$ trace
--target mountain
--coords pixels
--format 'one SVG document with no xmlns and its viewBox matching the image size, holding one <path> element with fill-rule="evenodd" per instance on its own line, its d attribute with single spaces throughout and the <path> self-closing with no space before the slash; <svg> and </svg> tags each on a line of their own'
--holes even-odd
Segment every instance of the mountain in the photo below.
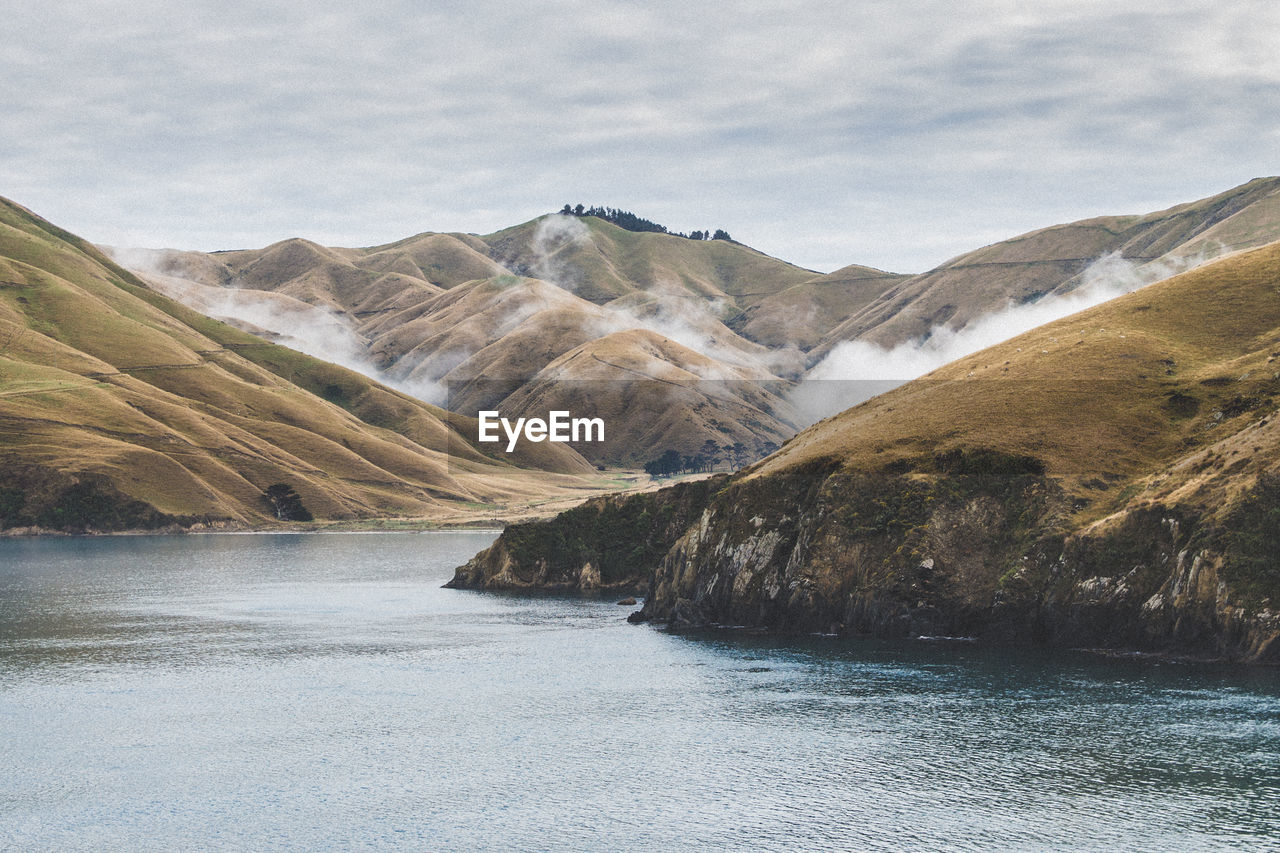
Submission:
<svg viewBox="0 0 1280 853">
<path fill-rule="evenodd" d="M 766 296 L 744 310 L 731 321 L 731 326 L 749 339 L 773 348 L 794 347 L 807 353 L 823 342 L 839 323 L 877 300 L 896 286 L 914 277 L 907 275 L 891 273 L 855 264 L 825 275 L 817 276 Z"/>
<path fill-rule="evenodd" d="M 772 456 L 700 492 L 683 487 L 640 496 L 596 498 L 557 520 L 513 527 L 455 575 L 454 586 L 497 587 L 645 587 L 645 606 L 636 617 L 683 627 L 718 624 L 846 635 L 963 636 L 1079 647 L 1127 648 L 1259 662 L 1280 662 L 1280 367 L 1280 242 L 1215 261 L 977 353 L 806 429 Z"/>
<path fill-rule="evenodd" d="M 793 379 L 804 367 L 796 347 L 764 346 L 725 323 L 771 295 L 816 275 L 729 240 L 694 240 L 667 234 L 631 232 L 596 217 L 547 216 L 485 236 L 431 233 L 368 249 L 330 249 L 296 238 L 260 250 L 203 253 L 126 250 L 115 256 L 171 297 L 247 330 L 370 373 L 411 394 L 471 416 L 492 408 L 510 417 L 539 416 L 580 399 L 586 382 L 622 403 L 615 439 L 589 449 L 593 461 L 636 466 L 672 448 L 688 454 L 712 442 L 717 448 L 743 443 L 756 458 L 796 431 L 797 423 L 775 390 L 747 386 Z M 620 341 L 647 342 L 656 333 L 668 342 L 641 346 L 625 366 L 602 372 L 602 360 L 579 349 L 617 354 Z M 657 408 L 671 411 L 667 428 L 637 432 L 627 426 Z M 709 396 L 734 399 L 715 419 L 686 410 Z M 649 381 L 643 406 L 632 409 L 626 403 L 638 382 Z M 724 387 L 687 393 L 681 386 L 719 382 Z"/>
<path fill-rule="evenodd" d="M 856 306 L 810 350 L 810 363 L 816 362 L 841 340 L 863 340 L 886 347 L 930 336 L 941 328 L 959 329 L 1010 304 L 1032 303 L 1050 294 L 1066 294 L 1081 286 L 1090 267 L 1101 258 L 1115 256 L 1147 269 L 1149 281 L 1163 278 L 1216 255 L 1256 247 L 1280 238 L 1280 177 L 1259 178 L 1215 196 L 1141 216 L 1105 216 L 1041 229 L 961 255 L 928 272 L 900 280 Z"/>
<path fill-rule="evenodd" d="M 603 305 L 628 294 L 664 289 L 678 290 L 731 311 L 739 311 L 782 288 L 811 278 L 815 273 L 766 255 L 740 243 L 728 240 L 692 240 L 667 234 L 629 231 L 595 217 L 574 218 L 556 215 L 537 219 L 481 238 L 493 258 L 513 273 L 552 281 L 590 301 Z"/>
<path fill-rule="evenodd" d="M 628 460 L 641 465 L 660 447 L 691 457 L 703 452 L 707 442 L 719 440 L 726 459 L 734 455 L 733 447 L 774 449 L 794 432 L 796 418 L 787 399 L 789 387 L 760 367 L 737 367 L 719 362 L 655 332 L 642 329 L 617 332 L 589 341 L 561 355 L 502 400 L 502 407 L 518 413 L 565 409 L 581 417 L 602 418 L 609 428 L 604 442 L 582 446 L 579 451 L 591 461 Z"/>
<path fill-rule="evenodd" d="M 614 388 L 617 440 L 588 449 L 592 462 L 633 467 L 673 449 L 685 455 L 716 446 L 720 464 L 742 455 L 755 459 L 816 417 L 866 395 L 838 393 L 816 402 L 805 388 L 792 400 L 787 387 L 807 375 L 848 378 L 850 364 L 865 373 L 866 349 L 845 353 L 847 345 L 886 347 L 944 342 L 957 330 L 977 328 L 1016 305 L 1059 316 L 1077 308 L 1050 309 L 1107 284 L 1107 295 L 1166 277 L 1216 255 L 1280 239 L 1280 178 L 1266 178 L 1193 203 L 1142 216 L 1108 216 L 1046 228 L 971 252 L 921 275 L 901 275 L 854 264 L 824 276 L 786 263 L 730 240 L 695 240 L 664 233 L 634 232 L 593 216 L 549 215 L 487 235 L 424 233 L 389 244 L 362 249 L 330 248 L 295 238 L 262 249 L 212 253 L 126 252 L 116 257 L 168 295 L 241 328 L 355 369 L 451 411 L 472 416 L 489 408 L 514 418 L 580 405 L 587 387 Z M 616 354 L 625 340 L 639 347 L 625 367 L 603 375 L 602 365 L 621 362 L 580 354 L 597 348 Z M 732 399 L 718 418 L 699 415 L 695 406 L 716 399 Z M 662 407 L 670 411 L 665 428 L 632 429 Z M 949 347 L 932 365 L 979 347 Z M 900 380 L 915 375 L 896 358 L 892 369 L 908 373 L 875 378 Z M 637 381 L 651 383 L 643 395 L 634 394 Z M 654 333 L 675 344 L 654 347 Z M 732 456 L 722 450 L 737 444 L 745 451 Z"/>
<path fill-rule="evenodd" d="M 86 242 L 5 199 L 0 204 L 0 528 L 29 527 L 58 530 L 102 530 L 166 526 L 255 526 L 273 523 L 277 514 L 264 494 L 279 482 L 294 489 L 310 513 L 323 520 L 401 517 L 443 520 L 511 503 L 520 504 L 599 490 L 595 468 L 565 445 L 527 444 L 511 457 L 476 442 L 476 422 L 380 385 L 357 373 L 292 351 L 208 318 L 158 293 Z M 346 292 L 334 278 L 333 292 Z"/>
</svg>

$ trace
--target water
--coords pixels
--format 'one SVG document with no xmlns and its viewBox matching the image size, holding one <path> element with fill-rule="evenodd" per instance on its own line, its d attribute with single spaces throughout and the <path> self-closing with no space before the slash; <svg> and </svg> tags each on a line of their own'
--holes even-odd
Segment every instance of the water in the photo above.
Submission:
<svg viewBox="0 0 1280 853">
<path fill-rule="evenodd" d="M 439 589 L 454 567 L 490 541 L 493 533 L 276 536 L 210 536 L 0 541 L 0 848 L 17 850 L 330 849 L 668 850 L 969 849 L 1155 850 L 1280 849 L 1280 676 L 1273 670 L 1196 666 L 1032 651 L 998 652 L 955 643 L 785 642 L 735 635 L 673 636 L 622 621 L 628 610 L 609 601 L 514 597 Z"/>
</svg>

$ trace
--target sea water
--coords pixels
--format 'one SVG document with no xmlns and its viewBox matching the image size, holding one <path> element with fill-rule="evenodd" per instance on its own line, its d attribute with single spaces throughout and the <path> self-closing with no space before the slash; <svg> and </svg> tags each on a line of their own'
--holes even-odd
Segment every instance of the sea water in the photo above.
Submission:
<svg viewBox="0 0 1280 853">
<path fill-rule="evenodd" d="M 624 622 L 629 609 L 608 600 L 441 590 L 455 567 L 492 541 L 495 532 L 67 538 L 0 541 L 0 850 L 331 849 L 516 850 L 1147 850 L 1280 849 L 1280 681 L 1275 670 L 1130 659 L 936 640 L 891 643 L 810 638 L 773 639 L 736 632 L 675 635 Z"/>
</svg>

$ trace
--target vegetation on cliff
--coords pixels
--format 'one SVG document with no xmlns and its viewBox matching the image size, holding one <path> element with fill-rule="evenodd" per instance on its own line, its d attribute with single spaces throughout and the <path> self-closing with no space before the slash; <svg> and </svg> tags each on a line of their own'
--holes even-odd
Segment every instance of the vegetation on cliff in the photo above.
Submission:
<svg viewBox="0 0 1280 853">
<path fill-rule="evenodd" d="M 1280 574 L 1276 569 L 1280 463 L 1280 298 L 1280 243 L 1224 259 L 985 350 L 811 427 L 716 491 L 667 552 L 655 563 L 641 616 L 681 627 L 715 624 L 848 634 L 973 636 L 1202 655 L 1254 661 L 1280 661 Z"/>
<path fill-rule="evenodd" d="M 160 512 L 146 502 L 131 498 L 119 491 L 107 477 L 92 473 L 70 474 L 42 467 L 18 465 L 0 471 L 0 529 L 19 529 L 76 533 L 154 530 L 171 526 L 188 525 L 199 520 Z"/>
<path fill-rule="evenodd" d="M 459 569 L 448 586 L 455 588 L 526 588 L 643 591 L 655 562 L 668 550 L 727 477 L 722 475 L 705 479 L 682 482 L 655 493 L 596 497 L 548 521 L 535 521 L 510 525 L 495 544 Z"/>
</svg>

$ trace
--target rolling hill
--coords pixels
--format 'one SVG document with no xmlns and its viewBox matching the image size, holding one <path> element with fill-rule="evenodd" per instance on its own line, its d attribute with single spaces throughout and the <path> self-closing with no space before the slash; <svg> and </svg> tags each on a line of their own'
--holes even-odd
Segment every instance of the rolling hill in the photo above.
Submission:
<svg viewBox="0 0 1280 853">
<path fill-rule="evenodd" d="M 277 520 L 263 492 L 276 482 L 294 487 L 309 511 L 322 520 L 385 518 L 447 519 L 512 503 L 525 505 L 551 497 L 584 494 L 599 488 L 594 467 L 565 445 L 526 445 L 513 459 L 475 443 L 475 422 L 380 385 L 359 374 L 276 345 L 209 318 L 154 291 L 88 243 L 7 200 L 0 200 L 0 527 L 63 530 L 149 528 L 164 526 L 261 526 Z"/>
<path fill-rule="evenodd" d="M 584 382 L 604 389 L 599 360 L 572 356 L 584 347 L 617 353 L 624 340 L 641 347 L 613 379 L 619 441 L 591 450 L 596 463 L 635 466 L 672 448 L 686 455 L 706 446 L 744 445 L 755 459 L 822 412 L 834 411 L 844 394 L 817 406 L 805 390 L 786 406 L 787 386 L 809 375 L 829 377 L 847 371 L 840 348 L 852 342 L 884 347 L 938 340 L 1016 305 L 1048 307 L 1061 294 L 1081 294 L 1120 265 L 1133 280 L 1126 289 L 1173 274 L 1207 258 L 1280 238 L 1280 177 L 1256 180 L 1213 197 L 1143 216 L 1108 216 L 1046 228 L 971 252 L 921 275 L 894 274 L 855 264 L 824 276 L 785 263 L 730 240 L 694 240 L 663 233 L 633 232 L 593 216 L 546 216 L 487 235 L 425 233 L 381 246 L 360 249 L 328 248 L 295 238 L 262 249 L 212 253 L 128 252 L 118 258 L 168 295 L 247 330 L 364 372 L 420 398 L 471 417 L 489 407 L 518 418 L 581 403 Z M 719 377 L 733 401 L 714 419 L 692 410 L 708 395 L 680 390 L 668 381 L 671 367 L 689 383 Z M 671 410 L 664 429 L 632 429 L 659 409 Z M 648 337 L 628 332 L 657 333 L 679 346 L 650 347 Z M 642 396 L 632 392 L 644 376 L 653 384 Z"/>
<path fill-rule="evenodd" d="M 294 238 L 260 250 L 211 253 L 123 251 L 116 256 L 168 295 L 247 330 L 304 349 L 300 328 L 324 341 L 312 354 L 336 357 L 411 393 L 463 414 L 493 407 L 512 417 L 540 415 L 580 397 L 567 385 L 563 396 L 549 377 L 563 383 L 607 382 L 594 359 L 573 360 L 574 351 L 589 344 L 612 353 L 633 330 L 668 337 L 658 357 L 641 356 L 611 378 L 620 381 L 612 397 L 648 378 L 647 406 L 673 410 L 668 429 L 650 431 L 651 440 L 611 441 L 595 461 L 635 466 L 673 447 L 686 453 L 712 442 L 721 447 L 745 442 L 756 457 L 796 430 L 787 406 L 757 410 L 756 403 L 781 403 L 776 393 L 744 389 L 718 419 L 683 413 L 684 400 L 703 400 L 706 394 L 687 395 L 670 382 L 668 366 L 690 381 L 777 382 L 797 376 L 804 366 L 796 348 L 768 347 L 742 336 L 725 322 L 766 297 L 816 275 L 728 240 L 692 240 L 667 234 L 630 232 L 604 220 L 554 215 L 484 236 L 430 233 L 367 249 L 332 249 Z M 619 427 L 645 416 L 622 406 Z M 539 392 L 516 393 L 534 381 Z"/>
<path fill-rule="evenodd" d="M 1215 196 L 1141 216 L 1105 216 L 1037 230 L 959 256 L 930 271 L 900 280 L 857 307 L 829 329 L 810 353 L 810 363 L 817 361 L 841 340 L 863 340 L 887 347 L 933 334 L 940 327 L 957 329 L 1008 305 L 1034 302 L 1049 294 L 1063 294 L 1082 286 L 1085 272 L 1100 258 L 1115 256 L 1149 268 L 1153 281 L 1218 255 L 1266 244 L 1280 238 L 1280 178 L 1259 178 Z"/>
<path fill-rule="evenodd" d="M 763 461 L 699 492 L 683 486 L 644 496 L 597 498 L 551 522 L 512 526 L 491 548 L 457 571 L 454 586 L 582 586 L 645 589 L 645 605 L 636 617 L 687 627 L 715 624 L 846 635 L 968 636 L 1073 646 L 1138 649 L 1260 662 L 1280 662 L 1280 348 L 1280 242 L 1224 258 L 981 351 L 811 427 Z"/>
</svg>

